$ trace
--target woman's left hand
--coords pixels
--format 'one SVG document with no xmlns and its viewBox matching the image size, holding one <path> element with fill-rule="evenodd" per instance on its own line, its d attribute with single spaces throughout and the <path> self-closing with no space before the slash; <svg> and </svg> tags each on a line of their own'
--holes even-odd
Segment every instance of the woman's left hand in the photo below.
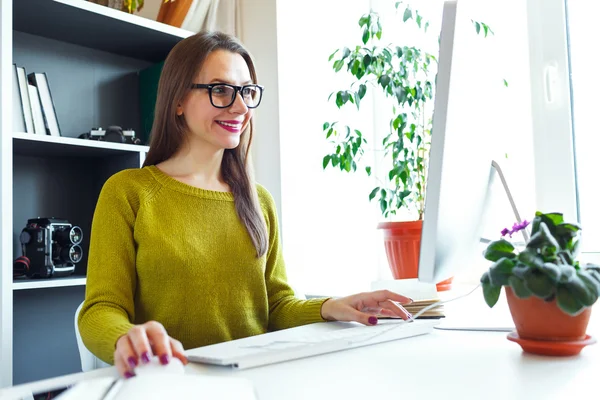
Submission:
<svg viewBox="0 0 600 400">
<path fill-rule="evenodd" d="M 411 303 L 412 299 L 387 290 L 376 291 L 361 293 L 341 298 L 327 300 L 323 304 L 321 310 L 322 317 L 327 320 L 348 321 L 354 321 L 362 323 L 366 325 L 377 325 L 377 315 L 401 318 L 407 320 L 413 316 L 401 305 Z"/>
</svg>

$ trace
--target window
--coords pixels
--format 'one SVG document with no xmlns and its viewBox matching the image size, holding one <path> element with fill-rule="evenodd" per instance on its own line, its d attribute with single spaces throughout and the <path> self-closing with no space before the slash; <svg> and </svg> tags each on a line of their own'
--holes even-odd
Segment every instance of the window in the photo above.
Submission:
<svg viewBox="0 0 600 400">
<path fill-rule="evenodd" d="M 594 258 L 600 263 L 600 195 L 597 176 L 599 168 L 597 160 L 600 147 L 600 137 L 597 119 L 600 89 L 600 78 L 598 74 L 595 51 L 600 36 L 596 30 L 590 28 L 594 26 L 600 7 L 596 2 L 586 2 L 566 0 L 566 26 L 568 37 L 568 53 L 569 57 L 572 110 L 572 122 L 573 126 L 576 169 L 578 210 L 583 233 L 581 250 L 586 258 Z"/>
<path fill-rule="evenodd" d="M 327 60 L 332 51 L 360 40 L 359 18 L 371 8 L 383 15 L 385 40 L 409 45 L 422 43 L 406 43 L 411 33 L 403 30 L 402 15 L 394 16 L 394 2 L 372 0 L 352 1 L 336 0 L 322 1 L 312 0 L 307 3 L 279 2 L 277 8 L 282 196 L 282 229 L 283 247 L 290 283 L 306 294 L 325 295 L 345 295 L 369 289 L 372 281 L 391 278 L 381 234 L 376 225 L 383 220 L 376 202 L 368 202 L 368 194 L 374 186 L 372 179 L 361 173 L 348 174 L 322 167 L 323 156 L 330 150 L 322 132 L 322 124 L 333 119 L 338 111 L 334 103 L 326 101 L 330 93 L 344 87 L 345 78 L 342 73 L 335 74 Z M 492 76 L 498 81 L 494 93 L 479 93 L 499 115 L 489 126 L 490 131 L 501 139 L 497 154 L 523 217 L 529 216 L 533 211 L 533 174 L 528 56 L 525 5 L 515 0 L 509 8 L 504 4 L 472 4 L 473 19 L 487 23 L 495 34 L 487 38 L 494 61 L 492 70 L 482 70 L 479 78 Z M 389 117 L 381 113 L 382 106 L 362 101 L 360 116 L 348 107 L 349 122 L 366 133 L 386 129 Z M 514 218 L 504 193 L 497 191 L 497 206 L 488 214 L 499 217 L 490 222 L 490 231 L 498 236 L 502 227 L 512 225 Z M 443 0 L 429 2 L 415 1 L 409 2 L 430 21 L 431 32 L 439 32 Z M 482 258 L 481 267 L 469 268 L 459 280 L 475 283 L 489 263 Z M 381 142 L 376 136 L 370 143 Z M 474 61 L 482 55 L 473 54 Z M 393 17 L 399 22 L 394 27 Z"/>
</svg>

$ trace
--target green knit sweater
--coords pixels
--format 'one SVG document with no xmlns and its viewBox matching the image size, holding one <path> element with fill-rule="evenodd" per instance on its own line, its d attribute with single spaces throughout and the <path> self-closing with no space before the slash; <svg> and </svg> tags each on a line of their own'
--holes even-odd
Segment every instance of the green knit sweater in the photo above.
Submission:
<svg viewBox="0 0 600 400">
<path fill-rule="evenodd" d="M 259 201 L 266 221 L 269 238 L 268 253 L 258 259 L 250 237 L 237 215 L 232 193 L 204 190 L 177 181 L 153 166 L 138 169 L 130 169 L 119 172 L 108 179 L 101 191 L 93 218 L 85 300 L 77 322 L 85 346 L 105 362 L 112 363 L 117 339 L 134 325 L 154 320 L 163 324 L 169 335 L 180 341 L 188 349 L 291 327 L 323 321 L 320 311 L 324 299 L 299 300 L 287 283 L 279 235 L 275 204 L 269 192 L 264 187 L 257 185 Z"/>
</svg>

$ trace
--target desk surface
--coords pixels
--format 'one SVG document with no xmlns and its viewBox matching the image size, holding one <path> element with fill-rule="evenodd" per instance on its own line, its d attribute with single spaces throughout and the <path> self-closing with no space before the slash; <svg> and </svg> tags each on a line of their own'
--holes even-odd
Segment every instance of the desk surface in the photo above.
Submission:
<svg viewBox="0 0 600 400">
<path fill-rule="evenodd" d="M 250 378 L 254 383 L 260 400 L 297 400 L 388 398 L 417 399 L 559 399 L 588 396 L 589 391 L 596 392 L 596 381 L 600 373 L 600 343 L 586 347 L 579 356 L 565 358 L 537 356 L 523 353 L 518 345 L 506 339 L 506 333 L 436 330 L 431 334 L 252 369 L 238 371 L 227 368 L 190 364 L 186 367 L 186 373 Z M 0 399 L 15 399 L 18 393 L 59 386 L 95 376 L 115 375 L 113 367 L 86 373 L 82 373 L 13 387 L 0 392 Z M 600 335 L 597 315 L 590 325 L 589 333 L 596 337 Z"/>
</svg>

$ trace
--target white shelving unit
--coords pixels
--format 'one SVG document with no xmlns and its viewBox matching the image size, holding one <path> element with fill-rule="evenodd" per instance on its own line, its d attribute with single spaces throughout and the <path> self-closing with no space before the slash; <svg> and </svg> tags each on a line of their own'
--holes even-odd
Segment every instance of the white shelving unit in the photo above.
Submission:
<svg viewBox="0 0 600 400">
<path fill-rule="evenodd" d="M 140 168 L 149 147 L 78 139 L 79 135 L 95 126 L 118 125 L 139 130 L 140 122 L 137 72 L 164 59 L 175 44 L 194 33 L 82 0 L 0 0 L 0 186 L 2 193 L 0 200 L 0 251 L 1 257 L 0 290 L 0 387 L 77 372 L 79 363 L 73 324 L 74 311 L 83 298 L 86 283 L 87 249 L 92 216 L 100 189 L 108 177 L 124 168 Z M 12 260 L 21 255 L 18 236 L 27 219 L 40 216 L 62 217 L 81 227 L 84 233 L 83 249 L 84 256 L 71 277 L 43 279 L 12 278 Z M 12 63 L 25 67 L 27 72 L 46 72 L 56 109 L 62 137 L 12 131 L 12 109 L 19 104 L 12 104 Z"/>
<path fill-rule="evenodd" d="M 35 280 L 27 279 L 18 280 L 18 279 L 13 282 L 13 290 L 41 289 L 48 288 L 64 287 L 75 286 L 84 286 L 86 283 L 86 277 L 84 276 L 73 275 L 69 277 L 65 277 L 58 279 L 39 279 Z"/>
</svg>

